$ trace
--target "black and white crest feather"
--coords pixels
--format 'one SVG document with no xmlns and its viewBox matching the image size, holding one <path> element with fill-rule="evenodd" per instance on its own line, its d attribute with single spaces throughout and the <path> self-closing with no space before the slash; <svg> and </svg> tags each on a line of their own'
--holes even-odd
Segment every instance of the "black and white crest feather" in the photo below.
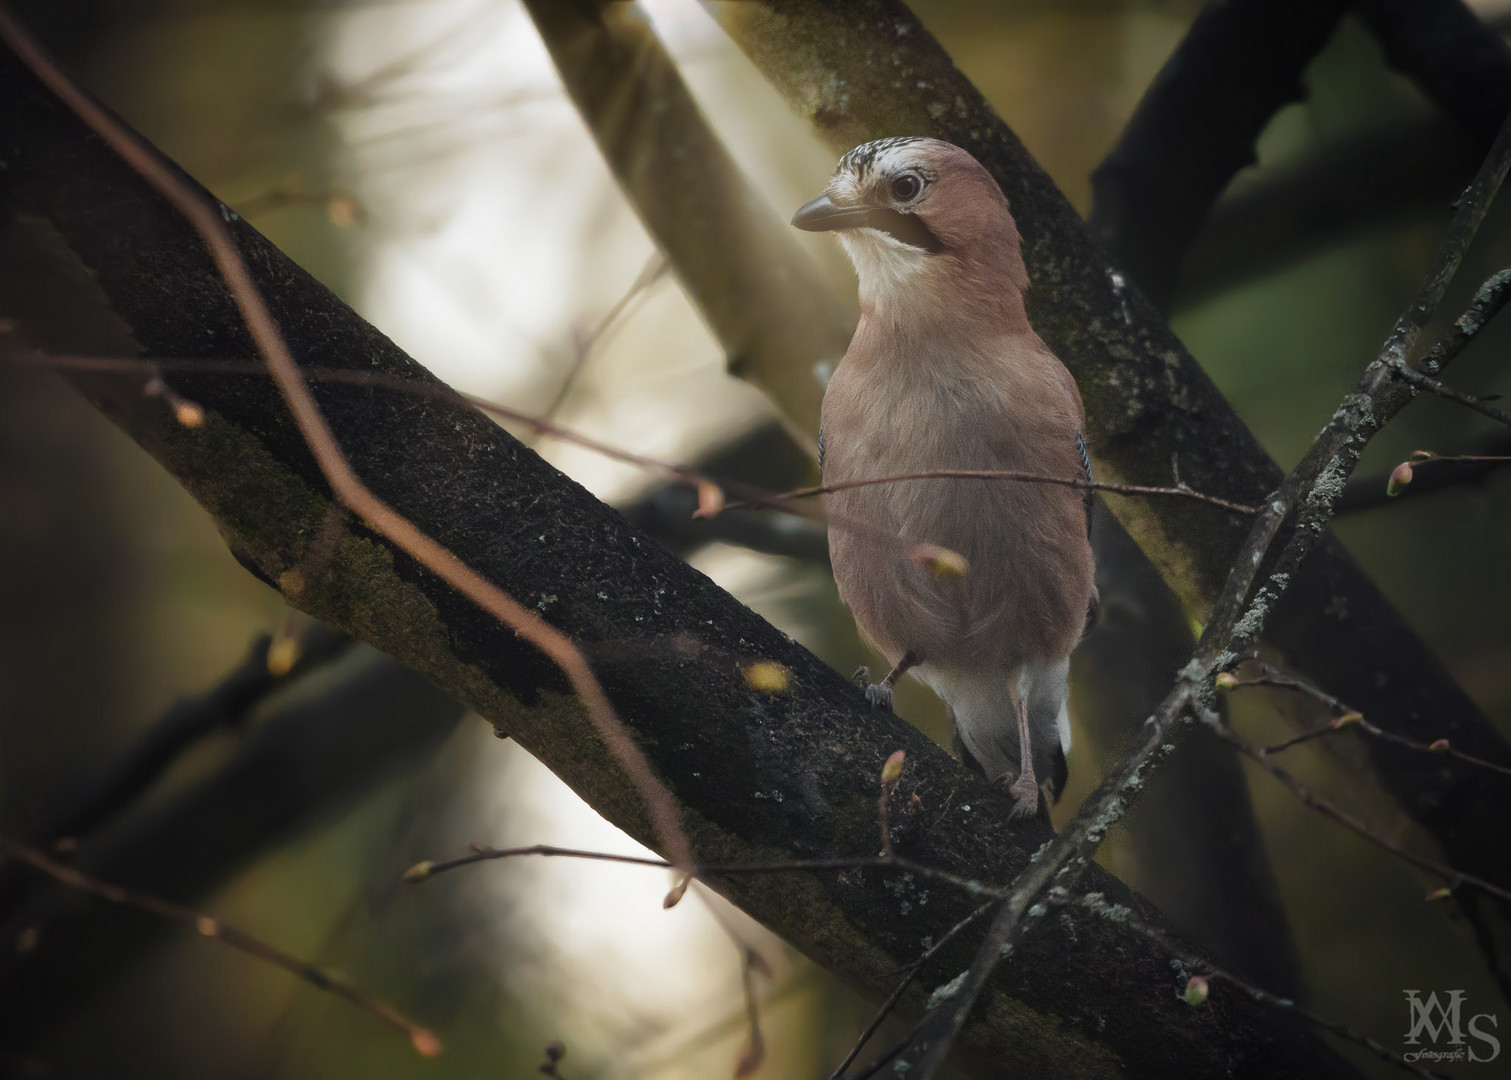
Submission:
<svg viewBox="0 0 1511 1080">
<path fill-rule="evenodd" d="M 859 181 L 867 179 L 877 158 L 888 151 L 908 145 L 924 141 L 922 137 L 914 136 L 885 138 L 862 144 L 849 151 L 840 159 L 839 169 L 853 171 Z"/>
</svg>

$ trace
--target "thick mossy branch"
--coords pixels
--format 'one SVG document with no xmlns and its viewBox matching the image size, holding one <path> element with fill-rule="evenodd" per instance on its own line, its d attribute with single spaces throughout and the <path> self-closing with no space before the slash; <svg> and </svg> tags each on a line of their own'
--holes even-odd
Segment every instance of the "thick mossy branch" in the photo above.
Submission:
<svg viewBox="0 0 1511 1080">
<path fill-rule="evenodd" d="M 875 853 L 877 776 L 892 751 L 908 753 L 893 830 L 898 853 L 987 882 L 1006 882 L 1049 836 L 1036 824 L 1007 825 L 1007 798 L 964 773 L 948 756 L 893 716 L 872 714 L 849 682 L 656 545 L 473 409 L 380 388 L 322 383 L 314 390 L 351 463 L 374 492 L 490 580 L 573 636 L 679 805 L 700 857 L 728 863 Z M 141 377 L 79 376 L 80 388 L 178 477 L 216 518 L 238 556 L 301 607 L 400 658 L 507 730 L 609 819 L 646 840 L 646 815 L 553 666 L 362 524 L 335 510 L 320 474 L 267 378 L 206 372 L 171 376 L 171 387 L 206 410 L 202 427 L 181 427 L 161 399 L 143 397 Z M 0 247 L 6 259 L 26 259 L 35 290 L 3 300 L 36 345 L 75 351 L 92 345 L 44 316 L 61 304 L 84 324 L 109 321 L 147 357 L 244 360 L 256 355 L 227 291 L 191 228 L 6 54 L 0 57 L 0 98 L 9 104 L 0 137 Z M 988 990 L 969 1041 L 992 1061 L 1049 1076 L 1169 1075 L 1336 1076 L 1343 1067 L 1312 1035 L 1240 998 L 1217 996 L 1199 1012 L 1181 1004 L 1169 958 L 1091 915 L 1068 910 L 1021 951 Z M 726 895 L 838 974 L 879 997 L 899 970 L 980 901 L 896 871 L 739 875 L 716 881 Z M 300 363 L 430 380 L 426 372 L 242 222 L 231 222 L 241 252 Z M 913 1010 L 965 964 L 974 943 L 962 942 L 904 1000 Z M 786 689 L 763 693 L 746 686 L 741 667 L 757 659 L 783 667 Z M 1162 927 L 1157 912 L 1099 870 L 1092 886 Z"/>
</svg>

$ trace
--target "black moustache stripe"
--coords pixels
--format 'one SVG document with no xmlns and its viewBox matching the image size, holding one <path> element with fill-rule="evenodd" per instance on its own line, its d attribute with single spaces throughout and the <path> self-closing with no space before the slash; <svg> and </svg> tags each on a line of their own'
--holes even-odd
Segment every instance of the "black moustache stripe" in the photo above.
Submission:
<svg viewBox="0 0 1511 1080">
<path fill-rule="evenodd" d="M 914 214 L 906 214 L 887 208 L 875 208 L 867 211 L 858 224 L 885 232 L 901 242 L 924 250 L 933 255 L 944 250 L 944 246 L 931 230 Z"/>
</svg>

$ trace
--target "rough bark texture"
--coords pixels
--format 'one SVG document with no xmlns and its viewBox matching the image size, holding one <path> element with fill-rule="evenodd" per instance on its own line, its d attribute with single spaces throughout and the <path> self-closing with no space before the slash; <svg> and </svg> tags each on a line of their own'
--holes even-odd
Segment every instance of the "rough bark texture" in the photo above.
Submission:
<svg viewBox="0 0 1511 1080">
<path fill-rule="evenodd" d="M 896 718 L 871 714 L 854 686 L 649 540 L 474 410 L 379 389 L 324 384 L 315 391 L 353 466 L 376 493 L 521 602 L 533 604 L 581 645 L 635 737 L 681 804 L 690 835 L 703 860 L 736 861 L 874 853 L 877 774 L 892 750 L 907 750 L 895 838 L 902 853 L 990 881 L 1007 881 L 1049 836 L 1036 824 L 1007 825 L 1008 801 Z M 181 428 L 159 400 L 142 397 L 140 376 L 78 376 L 82 391 L 177 476 L 218 521 L 234 553 L 269 583 L 305 580 L 293 603 L 402 659 L 513 735 L 613 822 L 643 840 L 650 836 L 646 815 L 554 667 L 367 528 L 338 516 L 333 527 L 330 493 L 268 380 L 202 372 L 171 376 L 172 386 L 207 409 L 202 428 Z M 30 305 L 66 300 L 84 324 L 111 324 L 149 357 L 248 359 L 254 351 L 228 294 L 191 229 L 7 55 L 0 56 L 0 98 L 9 104 L 0 137 L 0 251 L 32 268 L 33 293 L 3 299 L 24 328 Z M 967 1040 L 996 1066 L 1046 1076 L 1171 1075 L 1340 1076 L 1347 1068 L 1306 1030 L 1235 995 L 1218 994 L 1200 1011 L 1182 1005 L 1169 959 L 1100 918 L 1066 909 L 1014 956 L 985 997 Z M 891 869 L 833 873 L 727 875 L 715 883 L 736 902 L 845 978 L 874 993 L 976 902 L 942 885 Z M 422 369 L 242 222 L 231 222 L 241 253 L 301 363 L 430 379 Z M 773 660 L 789 670 L 788 689 L 769 695 L 745 686 L 741 664 Z M 964 942 L 907 997 L 910 1009 L 964 966 L 972 946 Z M 1096 871 L 1089 884 L 1158 923 L 1158 915 L 1110 876 Z"/>
<path fill-rule="evenodd" d="M 732 37 L 838 151 L 870 139 L 895 135 L 931 135 L 969 149 L 994 175 L 1007 195 L 1019 225 L 1032 284 L 1026 300 L 1033 325 L 1076 376 L 1086 403 L 1090 446 L 1103 476 L 1131 483 L 1168 483 L 1171 455 L 1178 456 L 1183 480 L 1198 489 L 1250 504 L 1264 502 L 1280 483 L 1280 471 L 1148 301 L 1101 253 L 1081 219 L 1011 132 L 913 15 L 898 0 L 857 0 L 820 6 L 785 0 L 707 4 Z M 1268 623 L 1268 639 L 1294 668 L 1389 729 L 1424 743 L 1440 738 L 1488 760 L 1511 761 L 1508 744 L 1335 539 L 1328 537 L 1313 551 Z M 1371 740 L 1366 751 L 1373 777 L 1402 811 L 1436 840 L 1449 864 L 1492 881 L 1511 881 L 1511 853 L 1498 828 L 1511 812 L 1511 785 L 1486 772 Z M 1109 506 L 1195 616 L 1204 620 L 1248 528 L 1248 520 L 1176 499 L 1108 499 Z M 1486 953 L 1503 970 L 1511 967 L 1511 939 L 1504 907 L 1472 896 L 1462 902 L 1484 915 L 1498 940 Z"/>
</svg>

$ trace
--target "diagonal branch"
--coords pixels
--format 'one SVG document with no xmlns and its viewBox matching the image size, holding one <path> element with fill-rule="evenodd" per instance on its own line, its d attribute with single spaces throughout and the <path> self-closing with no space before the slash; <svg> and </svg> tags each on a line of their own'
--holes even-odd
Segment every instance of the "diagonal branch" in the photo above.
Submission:
<svg viewBox="0 0 1511 1080">
<path fill-rule="evenodd" d="M 560 667 L 584 703 L 601 738 L 631 778 L 674 861 L 687 868 L 694 865 L 694 855 L 675 810 L 675 803 L 624 727 L 585 658 L 572 641 L 482 575 L 372 491 L 349 462 L 336 435 L 309 388 L 278 324 L 231 235 L 227 210 L 197 188 L 63 74 L 4 9 L 0 7 L 0 38 L 33 74 L 188 220 L 206 248 L 308 449 L 341 508 L 352 511 L 422 565 L 543 652 Z"/>
<path fill-rule="evenodd" d="M 1274 114 L 1286 105 L 1303 98 L 1302 72 L 1327 41 L 1353 0 L 1230 0 L 1226 3 L 1205 5 L 1140 102 L 1112 151 L 1092 175 L 1094 202 L 1089 224 L 1117 263 L 1159 308 L 1168 312 L 1185 253 L 1222 191 L 1237 172 L 1256 161 L 1255 142 Z"/>
<path fill-rule="evenodd" d="M 717 864 L 870 855 L 875 843 L 875 775 L 890 753 L 904 749 L 919 798 L 892 821 L 898 854 L 968 877 L 1008 881 L 1049 835 L 1039 825 L 1007 825 L 1008 801 L 896 718 L 871 713 L 854 686 L 644 537 L 477 412 L 457 403 L 421 402 L 333 384 L 313 388 L 344 454 L 375 493 L 506 592 L 543 613 L 590 658 L 594 673 L 675 798 L 699 854 Z M 4 258 L 71 304 L 77 330 L 106 321 L 148 356 L 243 359 L 251 348 L 240 314 L 196 233 L 104 144 L 99 142 L 7 53 L 0 53 L 0 96 L 16 104 L 0 134 Z M 324 571 L 291 598 L 301 607 L 393 653 L 512 734 L 612 821 L 643 841 L 655 838 L 654 824 L 557 666 L 383 536 L 347 516 L 337 519 Z M 1325 1045 L 1243 1001 L 1219 1003 L 1213 1024 L 1194 1029 L 1173 993 L 1168 959 L 1154 949 L 1131 948 L 1095 918 L 1071 915 L 1075 952 L 1038 958 L 1044 977 L 993 998 L 999 1025 L 985 1045 L 1000 1056 L 1034 1053 L 1069 1077 L 1155 1070 L 1173 1052 L 1202 1072 L 1333 1077 L 1348 1069 Z M 237 556 L 272 584 L 301 563 L 336 501 L 267 378 L 183 374 L 180 390 L 203 409 L 202 425 L 187 429 L 156 399 L 143 399 L 140 378 L 102 372 L 72 377 L 91 399 L 170 469 L 218 520 Z M 843 874 L 709 876 L 718 889 L 846 979 L 884 996 L 897 969 L 916 958 L 919 933 L 944 933 L 976 903 L 882 868 Z M 237 249 L 302 367 L 342 367 L 426 379 L 414 363 L 242 222 L 230 222 Z M 1163 926 L 1158 914 L 1108 875 L 1093 870 L 1096 887 Z M 784 689 L 749 687 L 740 669 L 758 660 L 784 671 Z M 62 334 L 39 345 L 59 351 L 100 351 Z M 905 1008 L 921 1009 L 927 993 L 915 985 L 903 995 Z M 1024 1024 L 1027 1016 L 1063 1016 L 1064 1024 Z M 30 313 L 10 310 L 25 331 Z"/>
</svg>

